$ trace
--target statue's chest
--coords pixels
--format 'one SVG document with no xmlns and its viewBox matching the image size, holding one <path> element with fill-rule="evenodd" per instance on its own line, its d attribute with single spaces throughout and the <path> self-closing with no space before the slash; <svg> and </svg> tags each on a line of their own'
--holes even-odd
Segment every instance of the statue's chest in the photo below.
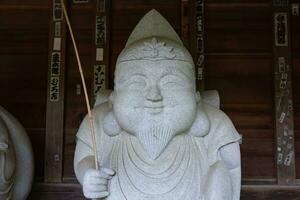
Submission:
<svg viewBox="0 0 300 200">
<path fill-rule="evenodd" d="M 110 200 L 121 200 L 126 199 L 135 200 L 174 200 L 178 199 L 183 200 L 195 200 L 200 199 L 201 189 L 201 183 L 207 168 L 205 165 L 205 154 L 193 140 L 192 138 L 186 137 L 182 137 L 170 145 L 157 160 L 151 160 L 139 146 L 134 144 L 136 143 L 128 138 L 127 138 L 115 146 L 110 157 L 110 167 L 116 170 L 116 175 L 112 180 L 110 186 L 110 191 L 111 195 L 107 198 Z"/>
</svg>

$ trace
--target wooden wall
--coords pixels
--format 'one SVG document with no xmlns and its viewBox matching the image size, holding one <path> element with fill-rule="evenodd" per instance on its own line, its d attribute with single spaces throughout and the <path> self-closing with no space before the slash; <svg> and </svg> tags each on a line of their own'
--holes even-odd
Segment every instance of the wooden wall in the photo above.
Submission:
<svg viewBox="0 0 300 200">
<path fill-rule="evenodd" d="M 241 146 L 242 155 L 243 199 L 286 199 L 279 195 L 288 194 L 296 195 L 300 192 L 298 186 L 288 187 L 277 187 L 276 182 L 276 173 L 274 113 L 273 52 L 272 0 L 206 0 L 205 5 L 205 89 L 217 89 L 221 97 L 221 108 L 230 116 L 238 130 L 243 136 L 243 142 Z M 44 183 L 46 112 L 47 79 L 49 36 L 49 22 L 52 14 L 49 9 L 52 5 L 52 0 L 28 0 L 24 3 L 19 0 L 2 0 L 0 4 L 0 73 L 1 94 L 0 104 L 20 120 L 26 129 L 32 142 L 36 159 L 35 180 L 35 185 L 30 199 L 82 199 L 81 192 L 74 175 L 73 166 L 73 157 L 75 145 L 75 135 L 80 124 L 87 111 L 84 103 L 83 92 L 76 94 L 76 88 L 80 81 L 73 48 L 68 33 L 66 45 L 66 83 L 64 121 L 63 170 L 61 184 Z M 108 75 L 108 88 L 113 89 L 113 74 L 116 60 L 134 26 L 147 11 L 153 8 L 157 9 L 170 22 L 177 32 L 181 33 L 181 0 L 110 0 L 110 43 Z M 86 4 L 75 4 L 69 1 L 68 9 L 80 53 L 89 91 L 92 85 L 93 41 L 94 14 L 92 0 Z M 299 88 L 300 80 L 300 35 L 299 16 L 291 16 L 292 58 L 293 70 L 295 137 L 297 178 L 300 179 L 300 92 Z M 265 192 L 259 189 L 258 184 L 265 184 Z"/>
<path fill-rule="evenodd" d="M 274 145 L 273 100 L 272 37 L 272 29 L 271 18 L 272 5 L 269 0 L 262 1 L 249 1 L 241 3 L 236 1 L 225 1 L 216 0 L 212 1 L 208 1 L 205 5 L 206 20 L 205 25 L 206 34 L 205 41 L 206 63 L 206 89 L 216 89 L 220 92 L 222 109 L 230 116 L 239 132 L 243 137 L 243 144 L 241 145 L 242 155 L 242 176 L 244 179 L 253 178 L 275 178 Z"/>
<path fill-rule="evenodd" d="M 295 138 L 296 162 L 296 166 L 300 166 L 300 86 L 299 88 L 300 82 L 300 27 L 299 23 L 300 19 L 300 16 L 293 16 L 291 19 L 291 28 L 292 36 L 291 34 L 292 44 L 292 52 L 293 74 L 293 85 L 294 93 L 293 91 L 294 103 L 294 118 Z M 297 179 L 300 179 L 300 167 L 296 167 L 296 173 Z"/>
<path fill-rule="evenodd" d="M 64 149 L 64 160 L 63 164 L 64 168 L 63 175 L 63 180 L 67 182 L 73 182 L 74 180 L 73 160 L 75 145 L 76 145 L 75 140 L 77 131 L 82 119 L 84 118 L 87 112 L 82 89 L 80 95 L 76 95 L 76 85 L 81 85 L 81 81 L 74 50 L 71 41 L 68 39 L 67 46 L 67 62 L 66 81 L 67 87 L 65 105 L 65 126 L 64 130 L 65 134 Z M 69 6 L 70 19 L 74 30 L 74 35 L 76 39 L 87 83 L 88 90 L 91 91 L 93 70 L 92 65 L 92 50 L 94 39 L 93 38 L 94 16 L 92 15 L 93 11 L 92 5 L 88 4 L 71 4 Z"/>
<path fill-rule="evenodd" d="M 36 169 L 35 173 L 37 178 L 43 177 L 44 153 L 44 146 L 46 111 L 47 72 L 48 43 L 49 19 L 49 9 L 50 1 L 29 0 L 25 3 L 18 0 L 5 0 L 0 2 L 0 77 L 1 93 L 0 104 L 17 118 L 23 125 L 26 129 L 31 140 L 34 150 L 36 162 Z"/>
</svg>

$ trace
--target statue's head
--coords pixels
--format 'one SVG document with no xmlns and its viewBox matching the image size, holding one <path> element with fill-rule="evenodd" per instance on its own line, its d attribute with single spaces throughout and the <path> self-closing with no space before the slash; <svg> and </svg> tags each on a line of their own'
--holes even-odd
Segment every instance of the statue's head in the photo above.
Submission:
<svg viewBox="0 0 300 200">
<path fill-rule="evenodd" d="M 115 87 L 111 99 L 113 107 L 113 114 L 120 128 L 128 133 L 136 136 L 150 156 L 154 159 L 158 157 L 175 135 L 187 133 L 195 120 L 197 112 L 197 103 L 198 97 L 195 87 L 195 77 L 194 64 L 190 54 L 183 45 L 178 36 L 166 20 L 156 11 L 152 10 L 141 20 L 131 35 L 124 49 L 118 57 L 115 74 Z"/>
</svg>

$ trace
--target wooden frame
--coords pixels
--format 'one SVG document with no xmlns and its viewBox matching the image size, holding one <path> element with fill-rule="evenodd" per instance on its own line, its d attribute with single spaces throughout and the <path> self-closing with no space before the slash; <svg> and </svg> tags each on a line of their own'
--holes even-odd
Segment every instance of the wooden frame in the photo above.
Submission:
<svg viewBox="0 0 300 200">
<path fill-rule="evenodd" d="M 93 54 L 92 66 L 93 68 L 92 94 L 92 101 L 94 102 L 96 95 L 99 91 L 107 89 L 108 85 L 108 81 L 109 75 L 108 71 L 109 63 L 109 31 L 110 27 L 109 24 L 109 20 L 110 0 L 96 0 L 92 2 L 94 5 L 94 20 L 95 18 L 94 24 L 95 24 L 93 32 L 94 33 Z"/>
<path fill-rule="evenodd" d="M 63 138 L 64 116 L 64 102 L 65 80 L 65 55 L 66 43 L 65 45 L 66 37 L 66 26 L 61 5 L 60 0 L 53 0 L 53 6 L 50 7 L 50 16 L 49 47 L 48 80 L 47 103 L 46 125 L 45 152 L 45 173 L 44 178 L 45 182 L 62 182 L 63 157 Z"/>
<path fill-rule="evenodd" d="M 277 144 L 276 152 L 277 174 L 277 178 L 278 184 L 285 185 L 291 185 L 295 184 L 296 175 L 295 168 L 294 132 L 294 120 L 293 107 L 291 69 L 292 68 L 291 57 L 290 30 L 289 25 L 290 21 L 289 16 L 289 5 L 288 1 L 283 0 L 274 1 L 273 12 L 274 27 L 273 31 L 274 35 L 273 51 L 274 65 L 274 71 L 275 111 L 275 116 L 276 146 Z"/>
<path fill-rule="evenodd" d="M 204 24 L 204 0 L 192 0 L 191 2 L 190 0 L 191 16 L 190 21 L 192 25 L 190 27 L 190 36 L 191 40 L 190 45 L 190 50 L 194 59 L 196 71 L 196 86 L 198 90 L 203 91 L 205 86 L 205 78 L 204 74 L 205 68 L 204 62 L 205 58 L 204 51 L 204 37 L 205 39 L 204 32 L 205 29 Z"/>
<path fill-rule="evenodd" d="M 292 91 L 291 55 L 290 34 L 289 25 L 290 21 L 289 16 L 289 1 L 285 0 L 273 0 L 273 24 L 274 28 L 273 32 L 274 36 L 273 50 L 274 68 L 274 93 L 275 111 L 274 115 L 275 127 L 276 154 L 277 184 L 282 185 L 294 185 L 296 177 L 295 168 L 294 136 L 294 123 Z M 190 0 L 191 8 L 191 21 L 193 25 L 190 27 L 191 31 L 191 51 L 194 56 L 197 74 L 197 86 L 200 86 L 200 90 L 204 90 L 204 54 L 205 33 L 204 22 L 204 0 Z M 182 22 L 183 34 L 185 27 L 183 15 Z M 184 0 L 182 0 L 182 8 L 188 3 Z M 198 71 L 203 69 L 202 73 Z M 202 74 L 201 78 L 198 74 Z"/>
</svg>

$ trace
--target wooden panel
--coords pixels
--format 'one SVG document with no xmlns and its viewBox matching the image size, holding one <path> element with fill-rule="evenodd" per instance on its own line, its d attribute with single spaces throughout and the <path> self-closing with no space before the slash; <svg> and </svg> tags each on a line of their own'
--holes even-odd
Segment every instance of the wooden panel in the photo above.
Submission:
<svg viewBox="0 0 300 200">
<path fill-rule="evenodd" d="M 52 14 L 49 19 L 50 32 L 49 33 L 48 70 L 48 79 L 47 102 L 46 134 L 45 143 L 45 174 L 44 178 L 45 182 L 62 182 L 63 158 L 63 138 L 64 116 L 65 85 L 66 51 L 66 24 L 62 9 L 62 5 L 60 0 L 54 0 L 52 5 L 49 7 Z M 59 39 L 60 43 L 56 44 L 54 39 Z M 58 28 L 55 23 L 60 23 Z"/>
<path fill-rule="evenodd" d="M 272 11 L 270 1 L 234 1 L 210 0 L 205 5 L 205 65 L 206 89 L 215 89 L 219 91 L 221 102 L 221 108 L 232 120 L 239 132 L 243 137 L 243 142 L 241 146 L 242 162 L 242 179 L 255 178 L 274 178 L 276 174 L 274 159 L 274 147 L 273 97 L 272 40 L 271 41 L 272 29 L 270 18 Z"/>
<path fill-rule="evenodd" d="M 35 170 L 34 177 L 35 175 L 35 180 L 39 180 L 39 181 L 43 180 L 44 172 L 44 165 L 45 147 L 45 128 L 41 129 L 35 128 L 36 129 L 27 128 L 26 130 L 29 136 L 32 146 L 34 154 L 35 166 Z"/>
<path fill-rule="evenodd" d="M 76 184 L 50 184 L 38 183 L 40 184 L 35 184 L 33 187 L 32 192 L 28 198 L 28 200 L 41 200 L 39 199 L 48 200 L 81 200 L 85 199 L 82 193 L 80 185 Z"/>
<path fill-rule="evenodd" d="M 291 73 L 291 45 L 290 28 L 289 3 L 284 3 L 281 5 L 276 5 L 274 1 L 273 12 L 273 32 L 274 36 L 273 40 L 274 78 L 274 93 L 275 111 L 274 115 L 275 119 L 276 151 L 277 177 L 278 184 L 291 185 L 295 184 L 295 177 L 296 179 L 295 169 L 294 135 L 293 103 L 292 94 L 293 94 Z"/>
<path fill-rule="evenodd" d="M 26 4 L 21 5 L 19 0 L 2 0 L 0 4 L 0 71 L 0 77 L 1 93 L 0 104 L 18 119 L 25 128 L 32 143 L 35 160 L 35 179 L 41 179 L 44 173 L 43 169 L 44 153 L 46 98 L 47 68 L 47 52 L 49 27 L 47 22 L 49 18 L 48 1 L 30 0 L 26 1 Z"/>
<path fill-rule="evenodd" d="M 271 30 L 270 16 L 271 12 L 271 7 L 269 2 L 253 3 L 233 3 L 238 1 L 232 1 L 224 3 L 220 3 L 223 1 L 214 1 L 212 4 L 209 0 L 205 5 L 205 13 L 206 17 L 205 26 L 205 52 L 257 52 L 270 52 L 271 46 L 272 44 L 270 35 L 272 35 Z"/>
<path fill-rule="evenodd" d="M 206 16 L 206 11 L 205 1 L 203 0 L 191 0 L 190 3 L 191 8 L 190 9 L 191 15 L 190 13 L 191 24 L 190 28 L 191 32 L 190 37 L 190 51 L 194 60 L 195 65 L 196 79 L 196 89 L 199 91 L 203 91 L 205 88 L 205 72 L 204 74 L 205 68 L 205 57 L 204 53 L 206 52 L 206 39 L 205 35 L 206 33 L 207 35 L 205 19 L 206 20 L 205 14 Z"/>
<path fill-rule="evenodd" d="M 87 112 L 78 66 L 73 45 L 70 39 L 67 42 L 67 61 L 68 65 L 66 71 L 67 80 L 66 81 L 66 85 L 65 114 L 64 141 L 63 180 L 75 178 L 73 166 L 73 161 L 75 146 L 76 133 L 82 120 L 85 116 Z M 78 49 L 87 86 L 87 91 L 92 91 L 92 84 L 93 66 L 92 61 L 94 38 L 94 34 L 93 30 L 94 26 L 94 16 L 92 3 L 78 4 L 71 3 L 68 10 L 74 35 Z"/>
<path fill-rule="evenodd" d="M 94 20 L 93 31 L 93 39 L 92 48 L 93 54 L 92 52 L 92 57 L 93 79 L 91 95 L 90 102 L 94 103 L 96 99 L 98 93 L 108 88 L 109 76 L 110 78 L 109 71 L 109 55 L 110 49 L 109 51 L 110 45 L 110 14 L 111 16 L 110 7 L 110 0 L 98 0 L 93 2 L 93 8 L 94 6 L 93 13 Z M 97 5 L 102 5 L 101 7 Z"/>
<path fill-rule="evenodd" d="M 74 156 L 74 152 L 76 144 L 76 137 L 77 129 L 68 129 L 70 130 L 66 130 L 65 137 L 65 141 L 64 148 L 65 146 L 64 155 L 64 182 L 68 182 L 65 180 L 69 180 L 71 179 L 76 180 L 74 170 L 73 164 Z M 80 120 L 79 123 L 81 122 Z"/>
<path fill-rule="evenodd" d="M 293 77 L 293 87 L 294 93 L 293 91 L 294 111 L 294 122 L 295 146 L 296 168 L 296 177 L 300 179 L 300 86 L 299 88 L 300 82 L 300 28 L 299 24 L 300 16 L 291 16 L 291 43 L 292 47 Z M 294 1 L 298 3 L 300 2 Z"/>
<path fill-rule="evenodd" d="M 293 86 L 294 91 L 293 95 L 294 105 L 294 116 L 295 142 L 295 146 L 296 166 L 296 177 L 299 178 L 300 178 L 300 86 L 299 88 L 300 82 L 300 52 L 298 55 L 294 54 L 293 61 L 293 69 L 294 74 L 293 79 Z"/>
<path fill-rule="evenodd" d="M 254 185 L 250 186 L 244 185 L 246 186 L 242 186 L 241 200 L 274 200 L 278 200 L 299 199 L 299 196 L 300 190 L 299 186 L 290 187 L 286 187 L 273 185 L 262 185 L 256 186 Z"/>
<path fill-rule="evenodd" d="M 241 193 L 241 200 L 284 200 L 291 199 L 298 200 L 300 193 L 300 186 L 287 187 L 272 185 L 243 185 Z M 34 184 L 32 193 L 27 200 L 41 200 L 39 199 L 48 200 L 80 200 L 85 199 L 82 194 L 80 185 L 76 184 Z"/>
<path fill-rule="evenodd" d="M 205 56 L 207 56 L 206 62 L 210 67 L 206 71 L 206 76 L 215 77 L 235 77 L 246 76 L 253 77 L 257 76 L 262 77 L 268 76 L 271 77 L 272 71 L 272 59 L 271 55 L 246 55 L 248 54 L 242 55 L 213 55 L 209 54 Z"/>
</svg>

